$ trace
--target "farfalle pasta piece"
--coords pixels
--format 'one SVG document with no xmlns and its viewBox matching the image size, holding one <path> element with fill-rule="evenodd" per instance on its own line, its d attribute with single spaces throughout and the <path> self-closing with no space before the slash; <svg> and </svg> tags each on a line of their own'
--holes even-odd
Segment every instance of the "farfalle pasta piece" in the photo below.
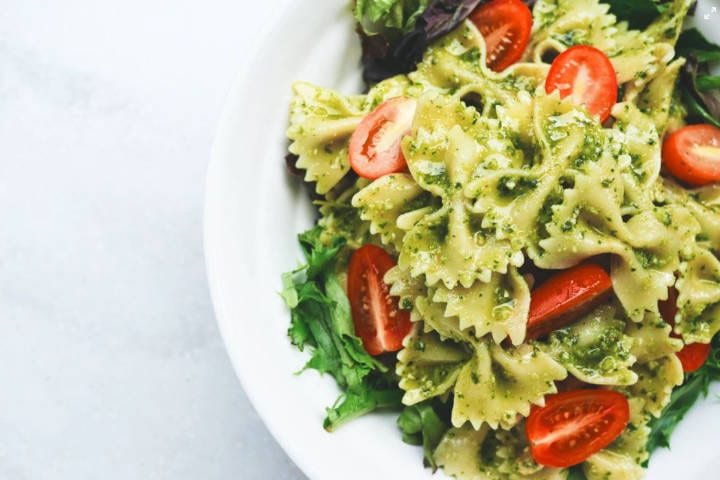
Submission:
<svg viewBox="0 0 720 480">
<path fill-rule="evenodd" d="M 568 470 L 547 467 L 537 464 L 531 456 L 524 431 L 524 422 L 509 431 L 493 431 L 485 425 L 478 430 L 468 426 L 450 429 L 443 437 L 434 454 L 437 464 L 442 467 L 445 473 L 458 479 L 481 480 L 566 480 Z"/>
<path fill-rule="evenodd" d="M 518 272 L 516 268 L 510 267 L 507 274 L 494 273 L 489 282 L 476 282 L 468 288 L 458 286 L 453 289 L 448 289 L 442 285 L 438 286 L 432 298 L 433 302 L 445 303 L 445 316 L 458 317 L 460 329 L 465 330 L 469 328 L 474 328 L 474 334 L 478 339 L 490 333 L 495 343 L 501 343 L 504 339 L 509 337 L 514 346 L 520 344 L 525 338 L 527 319 L 530 303 L 530 291 L 526 281 Z"/>
<path fill-rule="evenodd" d="M 666 298 L 668 287 L 674 283 L 674 274 L 680 266 L 680 252 L 685 244 L 692 242 L 699 227 L 687 211 L 677 206 L 656 207 L 652 205 L 652 197 L 641 198 L 638 194 L 635 205 L 645 203 L 646 208 L 623 211 L 626 186 L 606 187 L 601 182 L 603 166 L 602 162 L 586 166 L 590 174 L 576 176 L 574 188 L 566 191 L 562 202 L 552 207 L 552 221 L 545 224 L 548 237 L 539 241 L 540 251 L 531 255 L 537 265 L 543 268 L 566 268 L 588 257 L 608 253 L 613 254 L 612 269 L 613 289 L 629 316 L 636 321 L 641 321 L 647 311 L 657 313 L 657 301 Z"/>
<path fill-rule="evenodd" d="M 575 45 L 591 45 L 606 53 L 613 65 L 622 93 L 612 115 L 627 126 L 635 125 L 637 132 L 642 133 L 649 131 L 642 125 L 648 122 L 662 136 L 670 120 L 672 95 L 679 70 L 685 62 L 681 59 L 671 61 L 675 55 L 674 46 L 682 26 L 680 19 L 684 17 L 692 2 L 688 0 L 677 0 L 666 5 L 663 12 L 645 31 L 629 30 L 626 23 L 617 24 L 615 16 L 609 13 L 609 5 L 598 0 L 539 0 L 534 8 L 534 27 L 531 43 L 526 50 L 525 57 L 539 63 Z M 644 119 L 639 123 L 624 121 L 626 104 L 642 110 Z"/>
<path fill-rule="evenodd" d="M 682 342 L 677 339 L 670 337 L 671 328 L 659 316 L 648 313 L 644 321 L 640 323 L 631 322 L 627 325 L 626 334 L 634 339 L 631 352 L 638 360 L 632 369 L 638 374 L 638 381 L 622 390 L 630 397 L 638 397 L 645 400 L 644 411 L 658 418 L 663 408 L 669 403 L 672 389 L 682 383 L 684 376 L 682 366 L 676 354 L 682 347 Z"/>
<path fill-rule="evenodd" d="M 591 45 L 605 52 L 610 58 L 620 84 L 628 82 L 640 86 L 655 76 L 664 56 L 656 51 L 658 46 L 672 49 L 682 26 L 678 19 L 683 18 L 692 2 L 688 0 L 676 0 L 664 10 L 663 14 L 645 31 L 629 30 L 626 23 L 616 23 L 616 17 L 609 12 L 611 6 L 598 0 L 539 0 L 533 9 L 534 15 L 532 40 L 526 51 L 525 57 L 539 63 L 545 59 L 576 45 Z"/>
<path fill-rule="evenodd" d="M 684 59 L 678 59 L 671 61 L 675 53 L 673 48 L 666 44 L 662 44 L 655 49 L 659 51 L 656 57 L 657 73 L 652 76 L 647 76 L 647 82 L 640 89 L 634 90 L 630 88 L 626 89 L 624 100 L 633 102 L 652 122 L 654 127 L 662 138 L 672 117 L 672 107 L 674 88 L 681 69 L 685 63 Z M 623 115 L 618 111 L 614 118 L 623 120 Z"/>
<path fill-rule="evenodd" d="M 631 398 L 627 400 L 630 408 L 630 416 L 629 425 L 613 443 L 604 449 L 588 458 L 582 465 L 587 480 L 604 480 L 608 479 L 639 480 L 645 476 L 643 465 L 649 456 L 646 447 L 650 432 L 648 425 L 650 417 L 645 411 L 644 406 L 645 401 L 641 398 Z"/>
<path fill-rule="evenodd" d="M 452 392 L 454 397 L 451 419 L 454 426 L 459 427 L 468 422 L 476 429 L 486 424 L 493 428 L 511 428 L 523 417 L 528 415 L 532 404 L 543 404 L 545 395 L 557 392 L 555 381 L 566 379 L 567 371 L 549 355 L 529 345 L 523 345 L 506 349 L 488 340 L 452 339 L 428 328 L 422 329 L 418 326 L 411 337 L 406 340 L 405 347 L 398 355 L 397 373 L 400 377 L 400 387 L 406 392 L 402 402 L 406 404 L 414 404 L 432 397 Z M 434 303 L 424 304 L 421 297 L 417 304 L 435 309 L 434 314 L 443 315 Z M 428 311 L 421 309 L 425 322 L 429 320 Z"/>
<path fill-rule="evenodd" d="M 678 313 L 676 317 L 676 332 L 680 334 L 686 343 L 709 343 L 713 337 L 720 329 L 720 261 L 711 251 L 696 247 L 691 257 L 683 267 L 676 285 L 679 293 L 677 301 L 678 307 Z"/>
<path fill-rule="evenodd" d="M 720 185 L 712 184 L 691 190 L 684 189 L 669 178 L 664 178 L 658 196 L 661 201 L 681 205 L 688 209 L 700 226 L 700 231 L 695 240 L 701 247 L 717 252 L 720 248 Z"/>
<path fill-rule="evenodd" d="M 350 169 L 348 158 L 348 145 L 350 137 L 362 119 L 368 112 L 368 104 L 364 95 L 344 96 L 334 91 L 303 82 L 296 82 L 293 86 L 293 96 L 290 107 L 290 125 L 287 131 L 287 136 L 292 142 L 288 150 L 299 157 L 295 167 L 306 170 L 305 181 L 316 182 L 316 192 L 324 194 L 338 184 Z"/>
<path fill-rule="evenodd" d="M 618 32 L 614 17 L 608 13 L 609 5 L 601 3 L 597 0 L 538 0 L 533 9 L 533 32 L 530 43 L 525 51 L 525 58 L 541 64 L 548 56 L 559 53 L 571 46 L 583 44 L 595 46 L 606 51 L 615 45 L 612 36 Z"/>
<path fill-rule="evenodd" d="M 511 104 L 520 92 L 532 92 L 543 83 L 547 75 L 547 66 L 534 64 L 517 63 L 498 73 L 486 68 L 486 49 L 483 37 L 471 21 L 465 20 L 454 31 L 439 39 L 427 49 L 416 70 L 407 76 L 414 84 L 414 88 L 425 92 L 434 91 L 461 99 L 466 99 L 473 104 L 487 117 L 496 117 L 495 106 Z"/>
<path fill-rule="evenodd" d="M 409 74 L 409 78 L 416 84 L 422 86 L 424 91 L 436 90 L 441 93 L 449 93 L 467 85 L 480 85 L 480 89 L 487 84 L 488 70 L 484 63 L 485 46 L 480 34 L 471 22 L 463 22 L 460 26 L 450 33 L 439 39 L 427 49 L 421 62 L 417 64 L 417 69 Z"/>
<path fill-rule="evenodd" d="M 454 339 L 458 341 L 473 341 L 481 338 L 490 333 L 498 344 L 508 337 L 516 346 L 524 340 L 530 301 L 530 292 L 526 280 L 513 268 L 508 274 L 494 274 L 489 283 L 477 282 L 470 288 L 456 287 L 450 290 L 441 285 L 428 289 L 420 277 L 413 277 L 401 267 L 397 266 L 386 273 L 385 281 L 391 286 L 390 293 L 400 298 L 400 307 L 413 311 L 411 317 L 414 321 L 424 320 L 424 328 L 428 331 L 436 331 L 444 338 Z"/>
<path fill-rule="evenodd" d="M 637 138 L 634 132 L 625 132 L 615 129 L 603 129 L 579 116 L 577 110 L 564 114 L 540 115 L 536 132 L 547 157 L 551 155 L 563 168 L 558 183 L 566 183 L 567 189 L 547 196 L 543 204 L 543 210 L 537 215 L 540 238 L 536 245 L 530 244 L 527 252 L 538 267 L 552 269 L 567 268 L 589 257 L 605 253 L 614 254 L 612 274 L 615 292 L 632 318 L 639 322 L 646 311 L 657 311 L 657 301 L 666 297 L 667 287 L 674 282 L 674 273 L 679 265 L 678 247 L 693 239 L 693 220 L 682 230 L 671 225 L 688 216 L 670 206 L 660 210 L 653 204 L 655 188 L 646 188 L 645 183 L 656 177 L 659 170 L 659 137 L 654 127 L 649 125 L 650 131 L 642 142 L 629 141 L 628 137 Z M 580 127 L 586 131 L 586 140 L 581 140 Z"/>
<path fill-rule="evenodd" d="M 390 294 L 399 298 L 399 305 L 402 309 L 412 311 L 414 307 L 417 298 L 427 296 L 427 289 L 423 277 L 412 277 L 409 272 L 396 265 L 385 274 L 384 280 L 390 287 Z"/>
<path fill-rule="evenodd" d="M 538 223 L 548 205 L 558 195 L 562 196 L 563 179 L 577 158 L 593 151 L 595 126 L 590 118 L 575 109 L 571 102 L 561 100 L 558 95 L 527 97 L 521 94 L 513 104 L 509 104 L 505 113 L 513 113 L 498 123 L 507 127 L 505 137 L 513 139 L 511 145 L 484 157 L 478 165 L 466 190 L 466 195 L 473 199 L 472 211 L 482 217 L 482 226 L 487 235 L 491 234 L 510 243 L 516 252 L 527 246 L 530 253 L 537 250 Z M 529 116 L 523 113 L 520 121 L 514 121 L 515 117 L 528 110 L 533 113 Z M 516 127 L 520 130 L 510 130 Z"/>
<path fill-rule="evenodd" d="M 518 266 L 525 260 L 520 250 L 512 246 L 509 240 L 486 234 L 482 226 L 482 216 L 472 212 L 464 189 L 478 163 L 485 157 L 513 148 L 511 143 L 502 137 L 488 138 L 489 132 L 478 113 L 457 100 L 429 94 L 419 100 L 412 132 L 404 141 L 404 150 L 410 172 L 420 186 L 439 199 L 442 205 L 439 209 L 419 220 L 407 233 L 400 252 L 399 263 L 409 270 L 413 276 L 425 275 L 429 286 L 441 282 L 449 289 L 458 284 L 468 288 L 477 280 L 488 282 L 493 272 L 506 273 L 509 265 Z"/>
<path fill-rule="evenodd" d="M 407 222 L 408 217 L 421 218 L 435 210 L 432 196 L 421 188 L 408 174 L 398 173 L 383 176 L 358 192 L 352 199 L 352 206 L 359 210 L 361 219 L 370 222 L 370 233 L 380 235 L 383 243 L 392 246 L 398 251 L 401 247 L 405 232 L 400 226 L 414 225 L 414 221 Z"/>
<path fill-rule="evenodd" d="M 366 179 L 359 178 L 345 191 L 336 192 L 333 199 L 320 200 L 316 202 L 321 216 L 317 223 L 323 227 L 321 237 L 324 244 L 330 245 L 335 237 L 344 237 L 351 248 L 358 248 L 364 244 L 369 243 L 373 240 L 369 223 L 361 218 L 360 212 L 350 204 L 352 196 L 369 183 Z"/>
<path fill-rule="evenodd" d="M 458 428 L 468 421 L 476 430 L 486 423 L 493 429 L 500 427 L 507 429 L 515 425 L 521 416 L 527 417 L 533 404 L 543 404 L 545 395 L 558 392 L 554 382 L 566 378 L 568 372 L 549 355 L 528 345 L 505 349 L 491 342 L 478 342 L 474 347 L 474 355 L 463 367 L 458 376 L 454 391 L 455 397 L 451 418 L 452 424 Z"/>
<path fill-rule="evenodd" d="M 460 328 L 460 323 L 458 317 L 446 315 L 443 304 L 432 301 L 431 299 L 434 295 L 434 291 L 430 289 L 427 297 L 418 297 L 415 302 L 415 308 L 412 314 L 413 321 L 423 321 L 425 331 L 428 332 L 432 331 L 436 332 L 444 339 L 451 339 L 460 342 L 464 342 L 471 345 L 476 339 L 472 331 Z"/>
<path fill-rule="evenodd" d="M 305 170 L 305 182 L 316 182 L 316 191 L 320 194 L 327 194 L 349 172 L 348 147 L 350 137 L 365 115 L 386 99 L 404 94 L 409 83 L 405 77 L 397 76 L 379 83 L 366 95 L 352 95 L 346 96 L 332 90 L 316 86 L 306 82 L 294 82 L 293 87 L 293 95 L 290 105 L 290 124 L 286 134 L 292 142 L 288 150 L 299 157 L 295 167 Z"/>
<path fill-rule="evenodd" d="M 645 469 L 630 457 L 609 449 L 605 449 L 591 456 L 583 465 L 583 470 L 587 480 L 605 480 L 609 479 L 628 480 L 641 480 L 645 475 Z"/>
<path fill-rule="evenodd" d="M 552 333 L 546 343 L 540 342 L 542 348 L 578 379 L 586 383 L 598 385 L 630 385 L 638 381 L 638 376 L 631 369 L 636 360 L 631 351 L 633 339 L 624 334 L 626 322 L 616 317 L 615 309 L 609 304 L 596 309 L 570 326 Z"/>
<path fill-rule="evenodd" d="M 398 353 L 397 373 L 400 377 L 399 386 L 404 390 L 403 403 L 407 405 L 413 405 L 429 398 L 446 394 L 453 388 L 460 372 L 470 355 L 469 350 L 461 344 L 449 341 L 443 341 L 435 332 L 424 332 L 417 325 L 411 334 L 404 340 L 404 348 Z"/>
<path fill-rule="evenodd" d="M 717 258 L 720 241 L 720 187 L 712 185 L 688 191 L 682 188 L 670 179 L 664 179 L 658 199 L 664 202 L 668 202 L 683 213 L 672 218 L 672 223 L 694 237 L 686 239 L 685 243 L 677 246 L 684 259 L 678 272 L 678 279 L 675 285 L 679 292 L 678 305 L 679 309 L 675 319 L 677 332 L 681 334 L 686 343 L 698 342 L 707 344 L 720 329 L 720 262 Z"/>
</svg>

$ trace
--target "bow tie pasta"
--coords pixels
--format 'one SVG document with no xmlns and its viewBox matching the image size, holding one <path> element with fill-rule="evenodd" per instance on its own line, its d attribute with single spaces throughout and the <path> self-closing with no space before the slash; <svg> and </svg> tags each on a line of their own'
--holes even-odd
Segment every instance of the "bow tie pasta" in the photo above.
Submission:
<svg viewBox="0 0 720 480">
<path fill-rule="evenodd" d="M 342 236 L 352 249 L 367 244 L 380 245 L 398 261 L 383 277 L 400 309 L 408 312 L 413 327 L 397 356 L 396 373 L 406 406 L 435 399 L 447 405 L 452 425 L 433 454 L 438 465 L 460 480 L 566 479 L 569 470 L 542 466 L 531 457 L 524 423 L 533 408 L 544 406 L 548 396 L 563 390 L 569 379 L 623 393 L 630 407 L 630 426 L 611 444 L 580 464 L 588 480 L 612 478 L 636 479 L 642 476 L 651 419 L 660 416 L 674 388 L 683 382 L 683 367 L 677 355 L 686 343 L 709 343 L 720 327 L 720 187 L 713 185 L 689 190 L 661 174 L 662 139 L 667 130 L 682 123 L 683 112 L 673 92 L 684 59 L 673 49 L 691 1 L 670 1 L 661 15 L 644 31 L 630 29 L 597 0 L 537 0 L 531 40 L 522 60 L 499 73 L 486 68 L 487 46 L 475 25 L 468 20 L 429 46 L 415 71 L 379 82 L 364 95 L 348 96 L 306 83 L 295 83 L 287 134 L 305 180 L 314 184 L 325 242 Z M 612 281 L 612 296 L 550 334 L 537 339 L 527 332 L 536 272 L 569 269 L 590 259 L 605 263 Z M 621 86 L 610 120 L 603 122 L 560 92 L 546 92 L 547 59 L 577 45 L 594 46 L 607 54 Z M 411 99 L 414 109 L 411 123 L 399 146 L 407 168 L 372 179 L 356 178 L 347 159 L 350 139 L 363 118 L 386 100 L 401 96 Z M 673 288 L 679 293 L 673 327 L 664 322 L 658 306 Z"/>
</svg>

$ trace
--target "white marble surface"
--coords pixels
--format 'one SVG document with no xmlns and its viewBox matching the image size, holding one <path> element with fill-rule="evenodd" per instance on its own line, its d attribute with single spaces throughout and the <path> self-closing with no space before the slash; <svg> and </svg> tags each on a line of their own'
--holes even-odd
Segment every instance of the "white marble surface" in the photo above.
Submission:
<svg viewBox="0 0 720 480">
<path fill-rule="evenodd" d="M 215 127 L 228 89 L 258 31 L 268 22 L 278 1 L 184 0 L 3 0 L 0 4 L 0 408 L 0 478 L 4 480 L 85 479 L 296 479 L 305 478 L 274 442 L 250 406 L 232 370 L 217 331 L 206 286 L 201 239 L 204 175 Z"/>
</svg>

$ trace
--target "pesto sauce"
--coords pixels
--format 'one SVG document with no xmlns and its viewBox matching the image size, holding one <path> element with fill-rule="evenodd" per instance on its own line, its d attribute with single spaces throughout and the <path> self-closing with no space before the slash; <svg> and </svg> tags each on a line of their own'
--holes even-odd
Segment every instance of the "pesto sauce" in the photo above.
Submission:
<svg viewBox="0 0 720 480">
<path fill-rule="evenodd" d="M 534 190 L 538 184 L 538 179 L 525 176 L 514 176 L 506 175 L 499 178 L 497 186 L 498 194 L 502 197 L 515 197 L 526 194 Z"/>
</svg>

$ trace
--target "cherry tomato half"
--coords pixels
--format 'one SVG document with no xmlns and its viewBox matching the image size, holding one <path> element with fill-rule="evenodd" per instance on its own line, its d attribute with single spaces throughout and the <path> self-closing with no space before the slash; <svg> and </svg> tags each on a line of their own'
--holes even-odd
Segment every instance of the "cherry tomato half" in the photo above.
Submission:
<svg viewBox="0 0 720 480">
<path fill-rule="evenodd" d="M 707 360 L 711 350 L 711 344 L 693 343 L 685 345 L 681 351 L 676 352 L 685 373 L 689 373 L 698 370 Z M 678 293 L 676 289 L 671 287 L 668 292 L 668 299 L 659 302 L 659 310 L 664 320 L 674 328 L 675 322 L 675 316 L 677 312 L 677 299 Z M 670 335 L 676 339 L 681 337 L 673 331 Z"/>
<path fill-rule="evenodd" d="M 365 245 L 354 252 L 350 260 L 348 273 L 347 288 L 356 333 L 361 339 L 365 350 L 372 355 L 378 355 L 385 352 L 393 352 L 401 349 L 403 340 L 412 328 L 409 311 L 400 309 L 397 298 L 390 295 L 388 286 L 383 279 L 386 272 L 396 264 L 393 258 L 381 248 L 373 245 Z"/>
<path fill-rule="evenodd" d="M 574 104 L 579 106 L 584 105 L 589 113 L 594 116 L 599 116 L 602 123 L 610 116 L 611 110 L 617 100 L 618 85 L 614 68 L 608 57 L 600 50 L 594 47 L 582 45 L 570 47 L 555 58 L 551 65 L 545 85 L 546 92 L 549 94 L 556 90 L 560 91 L 561 98 L 571 97 Z"/>
<path fill-rule="evenodd" d="M 351 167 L 359 176 L 370 179 L 376 179 L 384 175 L 401 171 L 406 168 L 406 162 L 401 147 L 401 138 L 409 132 L 416 108 L 416 100 L 408 97 L 394 97 L 382 103 L 364 118 L 352 134 L 349 145 L 349 160 Z"/>
<path fill-rule="evenodd" d="M 699 186 L 720 181 L 720 128 L 707 124 L 701 124 L 683 127 L 669 135 L 663 143 L 662 154 L 662 160 L 665 167 L 673 176 L 693 186 Z"/>
<path fill-rule="evenodd" d="M 690 373 L 695 371 L 704 365 L 708 358 L 711 350 L 711 344 L 695 343 L 691 343 L 685 345 L 681 351 L 677 352 L 677 355 L 681 363 L 685 373 Z"/>
<path fill-rule="evenodd" d="M 580 463 L 610 444 L 622 433 L 629 421 L 629 405 L 625 396 L 616 391 L 601 389 L 591 389 L 566 392 L 545 397 L 546 403 L 544 407 L 533 406 L 526 424 L 526 432 L 530 445 L 531 454 L 539 464 L 551 467 L 564 468 Z"/>
<path fill-rule="evenodd" d="M 487 52 L 486 61 L 487 67 L 497 72 L 503 70 L 520 59 L 529 42 L 532 25 L 532 14 L 529 8 L 520 0 L 493 0 L 479 7 L 470 15 L 470 19 L 478 29 L 484 38 Z"/>
<path fill-rule="evenodd" d="M 567 325 L 606 300 L 612 289 L 612 282 L 608 274 L 598 265 L 591 263 L 586 263 L 558 272 L 532 291 L 527 326 L 527 339 L 534 339 L 548 334 Z"/>
</svg>

